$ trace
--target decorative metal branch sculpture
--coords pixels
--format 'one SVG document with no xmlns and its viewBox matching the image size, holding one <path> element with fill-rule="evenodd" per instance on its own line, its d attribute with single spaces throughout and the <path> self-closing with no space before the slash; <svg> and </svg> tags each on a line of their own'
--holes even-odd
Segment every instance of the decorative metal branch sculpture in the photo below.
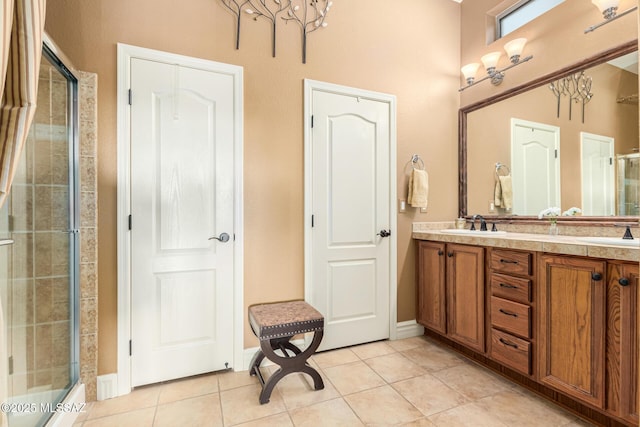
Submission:
<svg viewBox="0 0 640 427">
<path fill-rule="evenodd" d="M 591 91 L 592 85 L 592 78 L 585 75 L 583 71 L 563 78 L 551 83 L 549 87 L 557 99 L 557 117 L 560 117 L 560 98 L 563 96 L 567 96 L 569 101 L 569 121 L 572 117 L 572 103 L 581 103 L 582 111 L 582 123 L 584 123 L 585 113 L 585 105 L 592 99 L 593 95 Z"/>
<path fill-rule="evenodd" d="M 269 5 L 267 4 L 267 0 L 249 0 L 248 2 L 251 8 L 245 9 L 245 13 L 255 16 L 254 17 L 255 22 L 261 17 L 270 21 L 272 28 L 272 56 L 276 57 L 276 25 L 278 16 L 289 8 L 292 0 L 270 0 Z"/>
<path fill-rule="evenodd" d="M 249 3 L 249 0 L 239 2 L 235 0 L 220 0 L 223 5 L 232 12 L 232 13 L 236 18 L 236 47 L 235 45 L 236 50 L 239 49 L 240 33 L 241 13 L 242 9 L 246 3 Z"/>
<path fill-rule="evenodd" d="M 302 33 L 302 62 L 306 64 L 306 47 L 308 34 L 313 32 L 328 25 L 325 21 L 327 14 L 332 5 L 333 1 L 323 0 L 291 0 L 288 9 L 287 16 L 281 18 L 287 22 L 292 21 L 299 25 Z M 302 8 L 298 3 L 302 3 Z"/>
</svg>

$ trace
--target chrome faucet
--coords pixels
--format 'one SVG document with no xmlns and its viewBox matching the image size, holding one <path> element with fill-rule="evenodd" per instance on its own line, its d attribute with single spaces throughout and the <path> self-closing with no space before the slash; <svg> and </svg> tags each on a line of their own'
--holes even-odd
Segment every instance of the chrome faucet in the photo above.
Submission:
<svg viewBox="0 0 640 427">
<path fill-rule="evenodd" d="M 475 220 L 478 219 L 480 220 L 480 231 L 487 231 L 487 227 L 486 222 L 483 216 L 478 214 L 472 216 L 472 222 L 470 230 L 475 230 Z"/>
</svg>

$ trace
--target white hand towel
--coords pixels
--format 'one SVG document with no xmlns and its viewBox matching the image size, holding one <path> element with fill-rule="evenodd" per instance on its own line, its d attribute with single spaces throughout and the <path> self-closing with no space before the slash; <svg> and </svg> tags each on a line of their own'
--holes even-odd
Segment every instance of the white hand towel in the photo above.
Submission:
<svg viewBox="0 0 640 427">
<path fill-rule="evenodd" d="M 413 169 L 409 179 L 408 200 L 409 204 L 413 207 L 426 208 L 428 203 L 428 193 L 429 189 L 428 180 L 428 174 L 425 170 Z"/>
</svg>

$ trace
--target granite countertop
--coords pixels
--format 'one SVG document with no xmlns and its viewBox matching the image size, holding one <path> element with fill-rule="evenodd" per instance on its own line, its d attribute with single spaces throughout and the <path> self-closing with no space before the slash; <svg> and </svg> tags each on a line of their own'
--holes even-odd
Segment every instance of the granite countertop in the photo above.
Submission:
<svg viewBox="0 0 640 427">
<path fill-rule="evenodd" d="M 427 229 L 414 225 L 413 238 L 419 240 L 426 240 L 494 247 L 525 250 L 609 259 L 638 262 L 640 258 L 640 247 L 621 246 L 586 242 L 575 236 L 563 235 L 551 235 L 515 232 L 497 235 L 477 236 L 462 234 L 450 234 L 439 230 L 452 227 L 443 227 L 439 229 Z"/>
</svg>

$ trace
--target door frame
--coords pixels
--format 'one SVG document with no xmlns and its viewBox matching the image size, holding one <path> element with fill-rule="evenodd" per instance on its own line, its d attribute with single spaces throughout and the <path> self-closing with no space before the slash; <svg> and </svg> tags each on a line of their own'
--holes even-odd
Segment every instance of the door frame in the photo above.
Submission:
<svg viewBox="0 0 640 427">
<path fill-rule="evenodd" d="M 131 204 L 130 149 L 131 145 L 130 134 L 129 94 L 130 82 L 130 59 L 136 58 L 186 66 L 203 70 L 223 73 L 233 76 L 234 84 L 234 115 L 237 119 L 234 125 L 234 234 L 235 232 L 233 273 L 234 277 L 233 314 L 233 363 L 236 370 L 241 370 L 243 366 L 243 268 L 244 264 L 243 235 L 243 67 L 118 43 L 117 48 L 117 221 L 117 291 L 117 396 L 131 393 L 131 364 L 129 350 L 131 334 L 131 238 L 128 226 Z"/>
<path fill-rule="evenodd" d="M 311 142 L 312 137 L 311 128 L 312 96 L 313 90 L 318 90 L 342 95 L 368 99 L 389 104 L 390 115 L 389 120 L 390 141 L 389 152 L 389 223 L 392 233 L 390 237 L 389 264 L 389 339 L 394 340 L 397 336 L 397 237 L 398 233 L 397 222 L 397 172 L 396 157 L 397 135 L 396 108 L 396 97 L 393 95 L 308 79 L 304 79 L 304 168 L 305 172 L 304 181 L 304 270 L 304 293 L 306 301 L 311 299 L 313 285 L 313 276 L 312 229 L 311 225 L 312 207 L 312 176 L 313 172 Z"/>
</svg>

